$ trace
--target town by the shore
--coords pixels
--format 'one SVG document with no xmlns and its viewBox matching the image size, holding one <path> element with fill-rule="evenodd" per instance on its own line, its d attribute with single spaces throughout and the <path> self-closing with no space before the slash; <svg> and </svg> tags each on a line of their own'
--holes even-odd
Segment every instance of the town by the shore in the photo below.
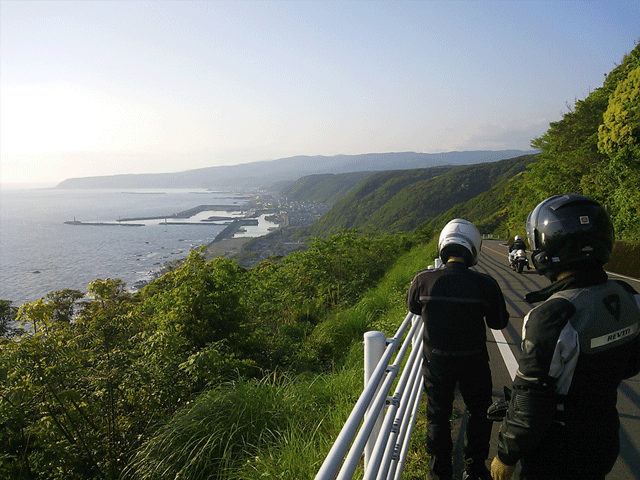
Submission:
<svg viewBox="0 0 640 480">
<path fill-rule="evenodd" d="M 287 233 L 307 227 L 319 219 L 328 211 L 329 207 L 322 204 L 290 201 L 280 198 L 268 197 L 257 197 L 249 202 L 246 219 L 254 217 L 258 214 L 268 213 L 270 220 L 277 224 L 270 232 L 264 235 L 250 237 L 246 236 L 236 236 L 237 226 L 229 225 L 229 231 L 223 233 L 206 247 L 205 254 L 208 261 L 220 257 L 226 258 L 233 257 L 244 251 L 246 243 L 251 242 L 251 251 L 250 260 L 243 262 L 245 267 L 249 267 L 258 262 L 274 256 L 283 256 L 304 246 L 298 242 L 291 242 Z"/>
</svg>

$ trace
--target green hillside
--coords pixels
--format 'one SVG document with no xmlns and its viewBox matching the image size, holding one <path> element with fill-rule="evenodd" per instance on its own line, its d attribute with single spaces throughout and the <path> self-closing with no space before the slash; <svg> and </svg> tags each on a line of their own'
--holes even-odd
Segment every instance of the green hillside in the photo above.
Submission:
<svg viewBox="0 0 640 480">
<path fill-rule="evenodd" d="M 322 237 L 336 233 L 343 229 L 357 229 L 363 232 L 381 234 L 414 231 L 455 206 L 473 199 L 486 192 L 504 183 L 527 168 L 535 159 L 533 154 L 501 161 L 461 167 L 452 167 L 448 166 L 425 169 L 381 172 L 365 180 L 335 205 L 323 218 L 302 232 L 299 236 Z M 499 207 L 494 203 L 482 202 L 482 212 L 477 212 L 478 217 L 491 216 Z"/>
<path fill-rule="evenodd" d="M 500 230 L 505 222 L 506 212 L 503 197 L 503 190 L 536 160 L 533 154 L 510 159 L 467 166 L 446 166 L 408 170 L 397 170 L 367 174 L 357 184 L 360 174 L 317 175 L 304 177 L 281 192 L 289 200 L 328 203 L 338 199 L 329 212 L 311 226 L 300 230 L 280 230 L 247 242 L 234 258 L 241 266 L 250 267 L 274 254 L 274 245 L 301 241 L 306 243 L 315 238 L 325 238 L 347 229 L 353 229 L 363 234 L 378 236 L 389 234 L 410 234 L 423 229 L 422 234 L 429 236 L 430 229 L 455 215 L 468 218 L 477 223 L 484 233 L 494 233 Z"/>
<path fill-rule="evenodd" d="M 281 189 L 279 195 L 289 201 L 308 202 L 314 202 L 328 205 L 332 205 L 347 195 L 349 191 L 376 172 L 352 172 L 354 173 L 332 174 L 321 174 L 305 176 Z"/>
<path fill-rule="evenodd" d="M 421 236 L 429 237 L 440 231 L 445 224 L 453 218 L 464 218 L 474 223 L 483 234 L 494 234 L 505 237 L 511 237 L 518 233 L 524 235 L 524 224 L 517 231 L 510 231 L 508 227 L 508 219 L 509 205 L 513 200 L 508 194 L 511 185 L 520 181 L 530 166 L 535 163 L 535 156 L 529 159 L 533 162 L 524 169 L 520 170 L 523 165 L 519 164 L 514 169 L 508 172 L 490 188 L 470 200 L 457 204 L 450 209 L 423 223 L 420 227 Z M 518 158 L 526 160 L 527 156 Z"/>
</svg>

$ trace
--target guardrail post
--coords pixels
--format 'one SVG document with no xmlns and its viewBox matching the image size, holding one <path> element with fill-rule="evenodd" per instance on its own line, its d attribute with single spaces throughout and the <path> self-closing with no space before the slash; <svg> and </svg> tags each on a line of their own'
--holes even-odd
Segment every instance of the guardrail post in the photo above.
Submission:
<svg viewBox="0 0 640 480">
<path fill-rule="evenodd" d="M 371 331 L 364 334 L 364 387 L 366 387 L 371 377 L 384 353 L 386 346 L 386 336 L 383 332 L 375 331 Z M 378 416 L 375 422 L 373 429 L 364 449 L 364 454 L 365 470 L 367 465 L 383 423 L 384 415 L 384 408 L 377 413 Z M 365 418 L 370 414 L 368 409 Z M 376 414 L 376 412 L 371 412 L 371 414 Z"/>
</svg>

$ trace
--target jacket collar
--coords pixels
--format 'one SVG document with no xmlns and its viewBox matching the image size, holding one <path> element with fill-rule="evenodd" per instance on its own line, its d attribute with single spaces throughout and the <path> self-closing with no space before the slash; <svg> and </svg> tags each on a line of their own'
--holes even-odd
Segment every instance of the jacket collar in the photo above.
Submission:
<svg viewBox="0 0 640 480">
<path fill-rule="evenodd" d="M 466 270 L 468 269 L 467 265 L 463 262 L 455 262 L 451 261 L 453 262 L 447 262 L 444 266 L 445 268 L 450 269 Z"/>
<path fill-rule="evenodd" d="M 555 282 L 540 290 L 528 293 L 525 297 L 526 301 L 531 304 L 546 300 L 554 294 L 560 291 L 572 289 L 583 288 L 600 284 L 606 282 L 608 277 L 603 268 L 591 268 L 576 272 L 562 279 Z"/>
</svg>

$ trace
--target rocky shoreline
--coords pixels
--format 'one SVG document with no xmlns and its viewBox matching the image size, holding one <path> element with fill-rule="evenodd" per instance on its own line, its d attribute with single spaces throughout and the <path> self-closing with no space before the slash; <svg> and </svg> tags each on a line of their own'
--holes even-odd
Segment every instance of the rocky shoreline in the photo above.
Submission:
<svg viewBox="0 0 640 480">
<path fill-rule="evenodd" d="M 231 257 L 239 252 L 243 245 L 258 237 L 240 237 L 238 238 L 227 238 L 210 243 L 205 250 L 205 257 L 208 262 L 216 258 L 227 258 Z"/>
</svg>

